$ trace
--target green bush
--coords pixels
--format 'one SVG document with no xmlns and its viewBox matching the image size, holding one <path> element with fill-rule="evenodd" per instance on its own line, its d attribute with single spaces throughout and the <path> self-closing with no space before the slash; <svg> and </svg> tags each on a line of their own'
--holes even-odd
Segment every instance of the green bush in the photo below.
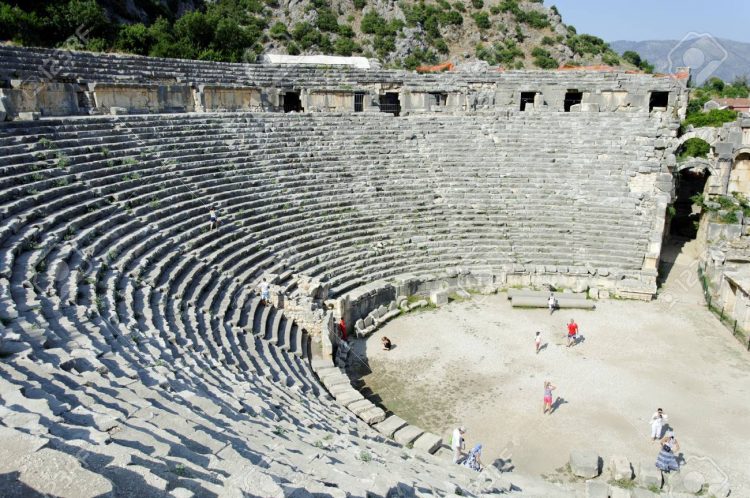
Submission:
<svg viewBox="0 0 750 498">
<path fill-rule="evenodd" d="M 639 69 L 647 73 L 652 73 L 654 69 L 654 66 L 644 59 L 642 59 L 638 53 L 634 51 L 626 51 L 622 54 L 622 58 L 626 61 L 629 62 L 635 66 Z"/>
<path fill-rule="evenodd" d="M 498 64 L 504 65 L 508 65 L 514 61 L 517 57 L 523 57 L 524 53 L 513 41 L 507 41 L 504 47 L 499 44 L 495 44 L 495 57 Z"/>
<path fill-rule="evenodd" d="M 329 32 L 338 32 L 338 27 L 337 16 L 331 9 L 327 8 L 318 8 L 317 11 L 317 19 L 316 24 L 318 28 L 322 31 Z"/>
<path fill-rule="evenodd" d="M 478 43 L 475 49 L 475 54 L 478 59 L 483 60 L 491 64 L 495 64 L 494 56 L 491 50 L 486 47 L 481 43 Z"/>
<path fill-rule="evenodd" d="M 541 44 L 544 45 L 550 46 L 555 44 L 555 40 L 552 37 L 548 36 L 544 36 L 541 41 Z"/>
<path fill-rule="evenodd" d="M 444 54 L 448 54 L 449 52 L 449 48 L 445 41 L 443 39 L 439 39 L 434 42 L 433 46 L 439 53 Z"/>
<path fill-rule="evenodd" d="M 269 36 L 274 39 L 280 39 L 287 38 L 289 35 L 285 24 L 279 21 L 272 26 L 269 31 Z"/>
<path fill-rule="evenodd" d="M 602 62 L 610 66 L 616 66 L 620 64 L 620 60 L 616 53 L 615 53 L 611 51 L 607 51 L 602 57 Z"/>
<path fill-rule="evenodd" d="M 353 0 L 353 4 L 356 9 L 358 10 L 362 10 L 366 5 L 366 0 Z"/>
<path fill-rule="evenodd" d="M 456 11 L 461 12 L 466 12 L 466 9 L 464 3 L 460 1 L 456 1 L 455 3 L 454 1 L 453 7 Z"/>
<path fill-rule="evenodd" d="M 609 50 L 609 46 L 601 38 L 587 34 L 583 34 L 579 35 L 575 34 L 569 37 L 568 43 L 573 52 L 580 55 L 584 55 L 588 54 L 595 55 L 601 54 Z"/>
<path fill-rule="evenodd" d="M 355 37 L 355 33 L 353 29 L 350 25 L 344 24 L 340 24 L 338 27 L 338 35 L 342 37 L 349 38 L 353 38 Z"/>
<path fill-rule="evenodd" d="M 532 27 L 538 29 L 542 29 L 549 26 L 550 24 L 549 20 L 546 14 L 541 12 L 535 11 L 522 11 L 516 14 L 516 18 L 519 22 L 527 24 Z"/>
<path fill-rule="evenodd" d="M 123 25 L 118 34 L 115 44 L 115 48 L 121 51 L 143 55 L 148 55 L 153 40 L 147 27 L 142 22 L 129 25 Z"/>
<path fill-rule="evenodd" d="M 428 50 L 416 49 L 404 60 L 404 67 L 411 70 L 415 69 L 418 66 L 424 64 L 434 64 L 438 62 L 437 56 L 432 52 Z"/>
<path fill-rule="evenodd" d="M 478 28 L 483 30 L 491 28 L 491 23 L 488 14 L 485 12 L 478 12 L 473 15 L 474 20 Z"/>
<path fill-rule="evenodd" d="M 475 9 L 479 9 L 483 8 L 484 4 L 484 1 L 482 0 L 471 0 L 472 4 L 472 5 Z"/>
<path fill-rule="evenodd" d="M 558 62 L 554 59 L 548 51 L 541 48 L 541 47 L 537 47 L 532 50 L 532 54 L 531 54 L 534 58 L 534 64 L 538 67 L 544 69 L 553 69 L 559 66 Z"/>
<path fill-rule="evenodd" d="M 403 27 L 403 22 L 397 19 L 392 20 L 388 22 L 376 12 L 371 10 L 364 15 L 360 22 L 360 28 L 363 33 L 370 34 L 374 34 L 382 36 L 394 36 L 400 32 Z"/>
<path fill-rule="evenodd" d="M 291 55 L 299 55 L 301 52 L 299 48 L 295 42 L 291 41 L 286 46 L 288 54 Z"/>
<path fill-rule="evenodd" d="M 348 38 L 339 37 L 334 44 L 334 53 L 337 55 L 347 56 L 351 56 L 355 52 L 359 52 L 361 49 L 352 39 Z"/>
<path fill-rule="evenodd" d="M 683 130 L 689 125 L 693 125 L 695 127 L 719 127 L 726 123 L 731 122 L 737 119 L 738 112 L 728 109 L 713 109 L 707 112 L 701 112 L 695 113 L 687 117 L 683 122 L 680 129 Z"/>
<path fill-rule="evenodd" d="M 517 0 L 503 0 L 498 6 L 501 12 L 510 12 L 517 16 L 522 12 L 518 4 Z"/>
<path fill-rule="evenodd" d="M 439 16 L 439 20 L 441 25 L 454 25 L 459 26 L 463 24 L 463 16 L 459 12 L 455 11 L 448 11 L 446 12 L 441 12 Z"/>
<path fill-rule="evenodd" d="M 697 138 L 691 138 L 685 141 L 678 156 L 682 159 L 692 157 L 706 158 L 710 150 L 710 144 L 704 140 Z"/>
</svg>

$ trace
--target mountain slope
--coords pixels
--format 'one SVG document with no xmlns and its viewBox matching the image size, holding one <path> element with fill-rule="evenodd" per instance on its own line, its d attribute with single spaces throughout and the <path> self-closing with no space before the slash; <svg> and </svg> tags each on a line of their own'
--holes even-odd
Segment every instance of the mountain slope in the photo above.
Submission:
<svg viewBox="0 0 750 498">
<path fill-rule="evenodd" d="M 727 82 L 731 82 L 736 78 L 750 75 L 750 43 L 746 43 L 723 39 L 716 39 L 705 36 L 697 38 L 692 38 L 681 42 L 677 40 L 653 40 L 637 42 L 631 41 L 619 41 L 611 42 L 610 46 L 617 52 L 621 54 L 625 51 L 630 50 L 638 52 L 641 56 L 654 64 L 657 72 L 666 72 L 670 67 L 691 66 L 693 82 L 700 86 L 709 76 L 716 76 Z"/>
<path fill-rule="evenodd" d="M 261 53 L 359 55 L 378 59 L 389 66 L 413 68 L 420 64 L 431 64 L 447 60 L 459 63 L 478 59 L 508 68 L 555 68 L 562 64 L 620 64 L 620 58 L 598 37 L 577 33 L 574 27 L 565 25 L 556 7 L 546 8 L 541 0 L 237 0 L 128 0 L 124 2 L 109 0 L 78 0 L 26 1 L 0 0 L 0 40 L 7 39 L 23 45 L 68 46 L 96 51 L 117 51 L 156 56 L 228 61 L 253 61 Z M 84 40 L 69 39 L 83 25 L 88 36 Z"/>
</svg>

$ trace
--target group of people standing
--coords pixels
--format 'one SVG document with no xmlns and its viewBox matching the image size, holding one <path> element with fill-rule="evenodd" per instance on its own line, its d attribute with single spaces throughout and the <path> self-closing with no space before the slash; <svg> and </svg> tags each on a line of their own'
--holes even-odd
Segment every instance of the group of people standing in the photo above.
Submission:
<svg viewBox="0 0 750 498">
<path fill-rule="evenodd" d="M 481 460 L 482 444 L 476 444 L 467 454 L 466 450 L 465 439 L 466 428 L 463 426 L 454 429 L 451 440 L 451 447 L 453 451 L 453 463 L 462 465 L 478 472 L 479 472 L 485 467 Z"/>
<path fill-rule="evenodd" d="M 676 454 L 680 449 L 680 445 L 676 438 L 673 430 L 667 424 L 668 416 L 663 412 L 662 408 L 658 408 L 656 412 L 652 415 L 650 423 L 651 427 L 651 435 L 652 441 L 658 441 L 660 445 L 660 450 L 656 462 L 656 467 L 664 472 L 679 471 L 679 464 Z"/>
</svg>

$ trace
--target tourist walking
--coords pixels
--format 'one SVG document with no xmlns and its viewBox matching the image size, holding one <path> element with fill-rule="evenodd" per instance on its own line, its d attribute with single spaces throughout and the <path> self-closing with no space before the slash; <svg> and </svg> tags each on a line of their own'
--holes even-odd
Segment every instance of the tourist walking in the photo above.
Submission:
<svg viewBox="0 0 750 498">
<path fill-rule="evenodd" d="M 451 447 L 453 451 L 453 463 L 458 464 L 465 455 L 465 444 L 464 435 L 466 431 L 465 426 L 460 426 L 454 430 L 451 439 Z"/>
<path fill-rule="evenodd" d="M 536 354 L 538 354 L 541 348 L 541 332 L 537 330 L 535 337 L 535 350 Z"/>
<path fill-rule="evenodd" d="M 270 287 L 268 281 L 264 277 L 260 285 L 261 296 L 261 300 L 264 305 L 270 304 Z"/>
<path fill-rule="evenodd" d="M 478 472 L 480 472 L 483 468 L 483 464 L 481 461 L 482 444 L 477 444 L 469 453 L 463 463 L 463 466 L 467 467 Z"/>
<path fill-rule="evenodd" d="M 663 412 L 662 408 L 658 408 L 656 412 L 652 416 L 650 423 L 651 427 L 651 434 L 652 440 L 656 440 L 661 438 L 664 426 L 668 419 L 668 416 Z"/>
<path fill-rule="evenodd" d="M 343 341 L 348 341 L 346 326 L 345 320 L 342 316 L 338 324 L 338 327 Z"/>
<path fill-rule="evenodd" d="M 674 431 L 668 431 L 664 438 L 660 440 L 661 447 L 655 466 L 664 472 L 676 471 L 679 470 L 679 464 L 675 455 L 675 452 L 680 450 L 680 446 L 674 435 Z"/>
<path fill-rule="evenodd" d="M 548 299 L 548 307 L 550 312 L 550 316 L 556 310 L 558 305 L 556 300 L 553 294 L 550 294 L 549 298 Z"/>
<path fill-rule="evenodd" d="M 568 332 L 567 338 L 568 342 L 567 343 L 567 347 L 571 347 L 576 341 L 576 337 L 578 333 L 578 326 L 572 318 L 567 326 Z"/>
<path fill-rule="evenodd" d="M 552 385 L 550 381 L 544 381 L 544 395 L 543 414 L 552 413 L 552 391 L 557 388 L 553 385 Z"/>
</svg>

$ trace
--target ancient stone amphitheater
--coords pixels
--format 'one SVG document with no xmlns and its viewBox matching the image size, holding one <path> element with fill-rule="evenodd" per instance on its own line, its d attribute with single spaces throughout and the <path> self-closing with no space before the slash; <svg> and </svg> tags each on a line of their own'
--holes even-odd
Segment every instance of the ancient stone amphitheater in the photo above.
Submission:
<svg viewBox="0 0 750 498">
<path fill-rule="evenodd" d="M 427 295 L 437 284 L 492 292 L 509 286 L 548 284 L 626 298 L 650 299 L 654 293 L 667 205 L 671 199 L 676 129 L 686 104 L 685 75 L 655 76 L 602 71 L 537 71 L 428 74 L 326 67 L 226 64 L 0 47 L 0 51 L 1 148 L 0 209 L 0 424 L 2 496 L 404 496 L 491 495 L 517 491 L 533 496 L 556 496 L 551 484 L 487 471 L 479 474 L 449 463 L 439 437 L 414 428 L 361 396 L 331 360 L 340 340 L 332 323 L 343 317 L 351 331 L 397 311 L 397 296 Z M 271 281 L 272 304 L 262 305 L 257 287 L 264 277 Z M 217 207 L 220 227 L 209 228 L 208 208 Z"/>
</svg>

